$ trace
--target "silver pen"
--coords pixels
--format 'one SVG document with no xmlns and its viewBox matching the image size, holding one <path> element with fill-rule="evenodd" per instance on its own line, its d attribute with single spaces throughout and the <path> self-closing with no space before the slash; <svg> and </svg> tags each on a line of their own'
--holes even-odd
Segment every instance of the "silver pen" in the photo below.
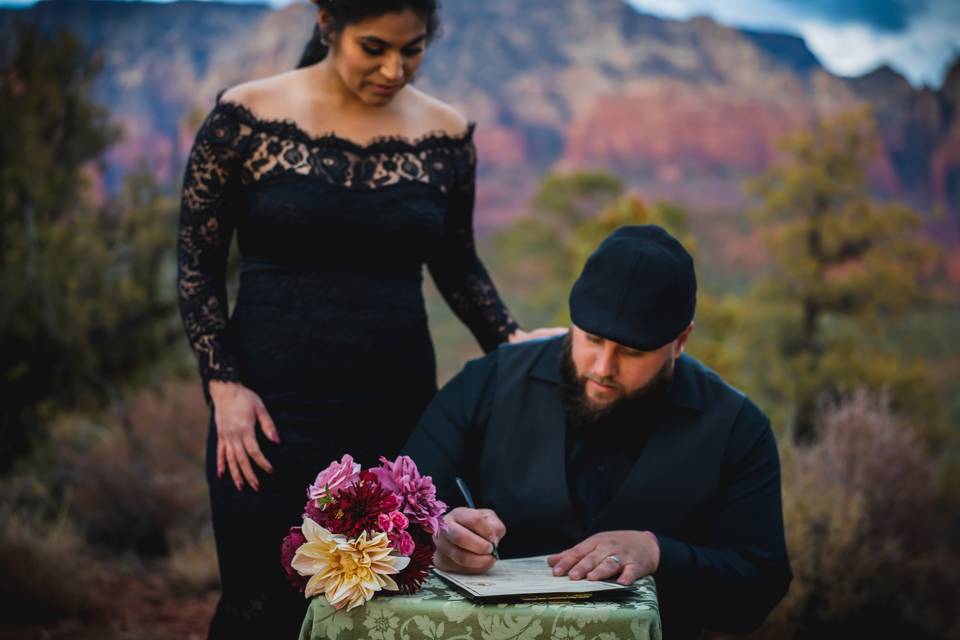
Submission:
<svg viewBox="0 0 960 640">
<path fill-rule="evenodd" d="M 467 507 L 473 509 L 477 508 L 473 499 L 471 492 L 463 479 L 459 477 L 455 477 L 455 481 L 465 501 Z M 492 556 L 498 560 L 500 559 L 496 544 L 493 544 Z"/>
</svg>

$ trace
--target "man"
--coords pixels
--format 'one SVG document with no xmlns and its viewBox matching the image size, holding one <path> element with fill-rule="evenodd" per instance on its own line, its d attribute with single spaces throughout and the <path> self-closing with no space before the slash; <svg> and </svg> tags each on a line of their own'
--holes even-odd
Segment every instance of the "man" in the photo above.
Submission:
<svg viewBox="0 0 960 640">
<path fill-rule="evenodd" d="M 666 637 L 694 637 L 703 629 L 741 633 L 757 628 L 785 593 L 792 577 L 784 542 L 778 453 L 768 420 L 752 402 L 683 350 L 694 325 L 696 282 L 692 258 L 676 240 L 657 225 L 622 227 L 609 236 L 588 260 L 569 297 L 572 328 L 567 336 L 506 347 L 470 363 L 435 397 L 404 450 L 425 474 L 432 475 L 442 500 L 461 505 L 453 478 L 460 475 L 469 484 L 481 509 L 455 508 L 445 516 L 450 528 L 438 539 L 437 566 L 453 571 L 480 573 L 492 567 L 495 544 L 502 558 L 547 554 L 554 573 L 576 579 L 615 579 L 624 585 L 651 573 L 657 582 Z"/>
</svg>

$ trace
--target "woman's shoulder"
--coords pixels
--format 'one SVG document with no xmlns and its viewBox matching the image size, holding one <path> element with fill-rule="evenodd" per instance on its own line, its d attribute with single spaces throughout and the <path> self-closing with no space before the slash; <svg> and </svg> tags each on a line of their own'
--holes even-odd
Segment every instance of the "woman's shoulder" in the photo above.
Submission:
<svg viewBox="0 0 960 640">
<path fill-rule="evenodd" d="M 459 110 L 448 104 L 415 88 L 411 87 L 411 103 L 428 124 L 430 130 L 456 137 L 462 137 L 472 129 L 473 125 Z"/>
<path fill-rule="evenodd" d="M 295 81 L 296 69 L 271 76 L 240 83 L 224 90 L 218 95 L 217 105 L 235 105 L 243 108 L 251 113 L 270 113 L 285 95 L 289 95 L 288 90 Z"/>
</svg>

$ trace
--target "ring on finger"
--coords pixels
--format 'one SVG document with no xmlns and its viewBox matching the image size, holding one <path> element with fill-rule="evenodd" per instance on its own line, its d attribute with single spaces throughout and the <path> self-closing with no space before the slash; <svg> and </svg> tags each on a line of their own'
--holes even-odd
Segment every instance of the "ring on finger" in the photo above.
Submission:
<svg viewBox="0 0 960 640">
<path fill-rule="evenodd" d="M 622 566 L 623 564 L 622 560 L 620 559 L 618 555 L 612 554 L 606 557 L 616 563 L 617 566 Z"/>
</svg>

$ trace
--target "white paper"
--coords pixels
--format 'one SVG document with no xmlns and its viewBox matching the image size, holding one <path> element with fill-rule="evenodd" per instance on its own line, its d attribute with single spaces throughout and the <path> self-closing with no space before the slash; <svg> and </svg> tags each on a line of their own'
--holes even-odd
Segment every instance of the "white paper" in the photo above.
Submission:
<svg viewBox="0 0 960 640">
<path fill-rule="evenodd" d="M 630 590 L 631 587 L 603 581 L 572 580 L 567 576 L 554 576 L 545 556 L 532 557 L 497 561 L 494 566 L 487 574 L 471 575 L 454 573 L 433 569 L 436 573 L 462 589 L 469 595 L 479 598 L 494 598 L 514 596 L 535 596 L 539 594 L 590 594 L 600 592 Z"/>
</svg>

